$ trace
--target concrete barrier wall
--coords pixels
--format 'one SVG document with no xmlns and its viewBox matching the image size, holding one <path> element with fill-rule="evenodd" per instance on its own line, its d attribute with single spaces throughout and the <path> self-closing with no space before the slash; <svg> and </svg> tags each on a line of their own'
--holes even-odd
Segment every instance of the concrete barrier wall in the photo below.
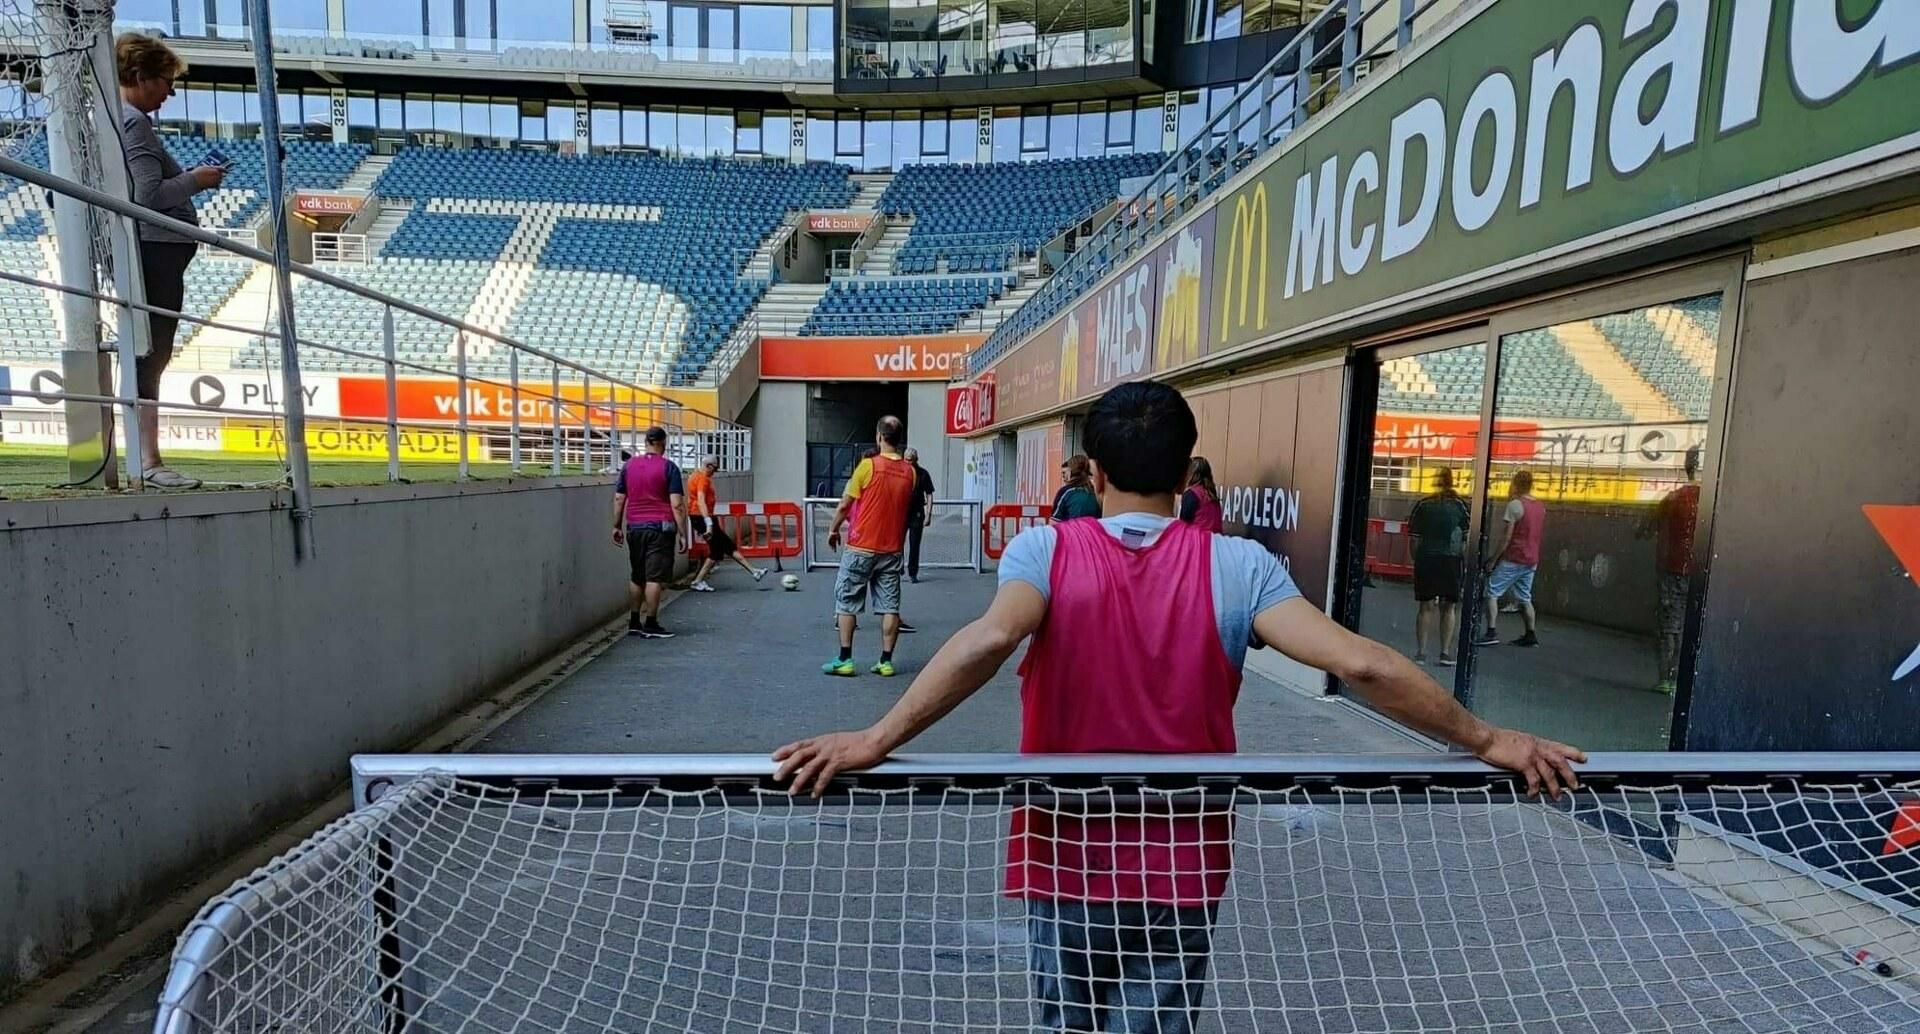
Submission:
<svg viewBox="0 0 1920 1034">
<path fill-rule="evenodd" d="M 623 609 L 627 560 L 611 543 L 609 479 L 584 477 L 546 482 L 332 489 L 316 492 L 318 557 L 296 563 L 286 495 L 259 492 L 0 505 L 0 692 L 0 994 L 132 923 L 152 902 L 343 784 L 352 752 L 404 749 L 464 705 L 554 654 Z"/>
</svg>

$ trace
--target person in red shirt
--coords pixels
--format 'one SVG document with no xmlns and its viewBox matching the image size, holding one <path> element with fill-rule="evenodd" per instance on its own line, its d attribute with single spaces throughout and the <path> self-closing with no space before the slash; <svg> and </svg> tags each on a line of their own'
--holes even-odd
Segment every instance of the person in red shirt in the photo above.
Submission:
<svg viewBox="0 0 1920 1034">
<path fill-rule="evenodd" d="M 1693 572 L 1693 545 L 1700 498 L 1699 472 L 1702 448 L 1697 444 L 1686 451 L 1684 465 L 1687 482 L 1663 496 L 1640 529 L 1641 537 L 1654 536 L 1657 579 L 1656 645 L 1659 669 L 1654 691 L 1671 696 L 1676 690 L 1687 601 Z"/>
<path fill-rule="evenodd" d="M 1523 775 L 1530 792 L 1574 787 L 1578 749 L 1482 722 L 1401 654 L 1346 629 L 1299 595 L 1277 558 L 1252 539 L 1219 535 L 1176 519 L 1177 498 L 1198 433 L 1192 410 L 1176 389 L 1151 381 L 1118 385 L 1095 402 L 1082 427 L 1103 517 L 1028 529 L 1010 543 L 1001 563 L 999 588 L 987 612 L 945 643 L 897 703 L 871 727 L 802 739 L 775 750 L 776 777 L 795 793 L 821 795 L 839 772 L 876 765 L 978 691 L 1029 637 L 1033 640 L 1021 669 L 1021 748 L 1024 753 L 1231 753 L 1237 750 L 1233 714 L 1246 649 L 1254 635 L 1297 661 L 1333 673 L 1388 716 Z M 1026 902 L 1039 1028 L 1190 1033 L 1202 1012 L 1214 919 L 1231 874 L 1233 839 L 1230 813 L 1124 813 L 1097 821 L 1031 804 L 1017 812 L 1009 839 L 1005 891 Z"/>
<path fill-rule="evenodd" d="M 1497 544 L 1489 555 L 1497 559 L 1488 565 L 1485 600 L 1486 632 L 1476 641 L 1478 646 L 1495 646 L 1501 642 L 1497 628 L 1498 600 L 1510 590 L 1520 609 L 1525 628 L 1524 634 L 1512 644 L 1524 647 L 1537 647 L 1536 612 L 1532 600 L 1533 581 L 1540 559 L 1545 523 L 1545 506 L 1532 496 L 1533 475 L 1523 469 L 1513 475 L 1510 485 L 1510 498 L 1504 510 Z"/>
</svg>

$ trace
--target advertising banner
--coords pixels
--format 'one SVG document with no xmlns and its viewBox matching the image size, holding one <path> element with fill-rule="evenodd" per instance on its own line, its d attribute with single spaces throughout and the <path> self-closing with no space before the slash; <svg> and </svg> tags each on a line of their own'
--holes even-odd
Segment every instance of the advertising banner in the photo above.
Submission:
<svg viewBox="0 0 1920 1034">
<path fill-rule="evenodd" d="M 1305 598 L 1324 607 L 1331 575 L 1333 523 L 1337 490 L 1344 370 L 1325 368 L 1290 376 L 1276 377 L 1190 395 L 1200 431 L 1196 454 L 1208 458 L 1220 489 L 1225 532 L 1257 539 L 1285 563 Z"/>
<path fill-rule="evenodd" d="M 965 468 L 964 475 L 963 498 L 980 501 L 990 504 L 997 501 L 997 476 L 995 455 L 996 443 L 992 438 L 965 442 Z"/>
<path fill-rule="evenodd" d="M 305 433 L 310 455 L 322 458 L 363 459 L 385 461 L 388 456 L 387 428 L 378 425 L 356 426 L 309 425 Z M 228 453 L 277 455 L 284 454 L 286 446 L 284 427 L 268 422 L 228 420 L 220 430 L 220 449 Z M 400 459 L 404 461 L 430 461 L 457 462 L 460 454 L 460 433 L 453 429 L 431 428 L 401 428 L 398 433 Z M 470 458 L 479 459 L 485 455 L 483 437 L 468 431 Z"/>
<path fill-rule="evenodd" d="M 349 216 L 358 212 L 365 203 L 365 195 L 331 192 L 301 191 L 294 194 L 294 209 L 297 214 L 316 216 Z"/>
<path fill-rule="evenodd" d="M 970 333 L 897 337 L 762 337 L 761 342 L 761 378 L 773 380 L 852 381 L 950 380 L 955 371 L 963 367 L 965 355 L 983 341 L 986 335 Z"/>
<path fill-rule="evenodd" d="M 1016 438 L 1016 502 L 1027 505 L 1045 505 L 1050 503 L 1060 483 L 1058 471 L 1064 459 L 1064 428 L 1059 422 L 1041 426 L 1021 429 Z"/>
<path fill-rule="evenodd" d="M 1843 17 L 1831 1 L 1747 3 L 1494 3 L 1404 66 L 1217 205 L 1210 338 L 1214 349 L 1234 347 L 1645 220 L 1676 220 L 1710 201 L 1722 206 L 1811 167 L 1846 159 L 1864 161 L 1870 148 L 1920 131 L 1920 4 L 1840 5 L 1866 12 Z"/>
<path fill-rule="evenodd" d="M 806 229 L 813 233 L 838 234 L 862 234 L 871 226 L 874 217 L 874 213 L 844 212 L 812 212 L 806 216 Z"/>
<path fill-rule="evenodd" d="M 203 406 L 272 411 L 282 408 L 278 375 L 220 371 L 216 372 L 172 372 L 162 375 L 160 401 Z M 0 387 L 10 383 L 14 389 L 10 395 L 0 395 L 0 406 L 60 409 L 63 403 L 57 398 L 32 395 L 64 390 L 64 378 L 60 368 L 47 366 L 0 367 Z M 338 378 L 326 375 L 306 375 L 302 380 L 307 412 L 319 416 L 339 415 Z"/>
</svg>

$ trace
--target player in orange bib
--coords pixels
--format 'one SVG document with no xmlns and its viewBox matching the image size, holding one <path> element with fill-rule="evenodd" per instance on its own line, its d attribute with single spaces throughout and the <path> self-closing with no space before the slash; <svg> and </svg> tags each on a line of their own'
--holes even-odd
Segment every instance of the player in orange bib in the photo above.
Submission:
<svg viewBox="0 0 1920 1034">
<path fill-rule="evenodd" d="M 839 645 L 837 657 L 822 666 L 823 673 L 847 678 L 857 674 L 851 655 L 856 616 L 871 592 L 873 612 L 881 617 L 883 643 L 881 657 L 870 669 L 875 675 L 895 675 L 892 657 L 900 630 L 899 619 L 904 540 L 908 512 L 917 481 L 915 468 L 902 457 L 904 426 L 898 418 L 887 415 L 876 426 L 877 454 L 862 460 L 850 478 L 829 529 L 828 544 L 835 551 L 841 547 L 841 527 L 850 525 L 835 584 L 835 608 Z"/>
</svg>

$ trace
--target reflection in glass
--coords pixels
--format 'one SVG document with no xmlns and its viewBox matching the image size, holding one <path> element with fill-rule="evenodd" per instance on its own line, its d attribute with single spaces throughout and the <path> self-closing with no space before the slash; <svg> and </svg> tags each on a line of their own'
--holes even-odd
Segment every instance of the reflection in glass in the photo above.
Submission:
<svg viewBox="0 0 1920 1034">
<path fill-rule="evenodd" d="M 990 0 L 993 13 L 992 65 L 990 70 L 995 74 L 1032 71 L 1035 67 L 1035 48 L 1037 36 L 1033 19 L 1034 8 L 1031 0 Z"/>
<path fill-rule="evenodd" d="M 1480 417 L 1486 346 L 1477 342 L 1459 347 L 1386 360 L 1380 366 L 1371 465 L 1363 585 L 1360 604 L 1361 632 L 1425 663 L 1443 685 L 1452 686 L 1461 616 L 1472 608 L 1464 593 L 1472 472 L 1482 430 Z"/>
<path fill-rule="evenodd" d="M 1701 457 L 1706 447 L 1720 315 L 1719 296 L 1705 296 L 1513 333 L 1502 337 L 1494 413 L 1493 456 L 1481 535 L 1488 578 L 1476 637 L 1480 644 L 1472 699 L 1476 709 L 1493 721 L 1515 724 L 1592 749 L 1663 749 L 1668 745 L 1673 697 L 1684 661 L 1684 615 L 1695 572 L 1693 537 L 1699 518 Z"/>
<path fill-rule="evenodd" d="M 842 76 L 851 79 L 889 78 L 893 73 L 888 45 L 888 20 L 890 16 L 888 0 L 846 0 L 846 23 L 843 30 L 844 43 Z"/>
<path fill-rule="evenodd" d="M 1045 69 L 1080 68 L 1086 64 L 1086 0 L 1039 0 L 1037 7 L 1038 43 L 1038 67 Z"/>
<path fill-rule="evenodd" d="M 988 69 L 987 42 L 987 0 L 938 0 L 938 29 L 942 75 L 985 75 Z"/>
</svg>

